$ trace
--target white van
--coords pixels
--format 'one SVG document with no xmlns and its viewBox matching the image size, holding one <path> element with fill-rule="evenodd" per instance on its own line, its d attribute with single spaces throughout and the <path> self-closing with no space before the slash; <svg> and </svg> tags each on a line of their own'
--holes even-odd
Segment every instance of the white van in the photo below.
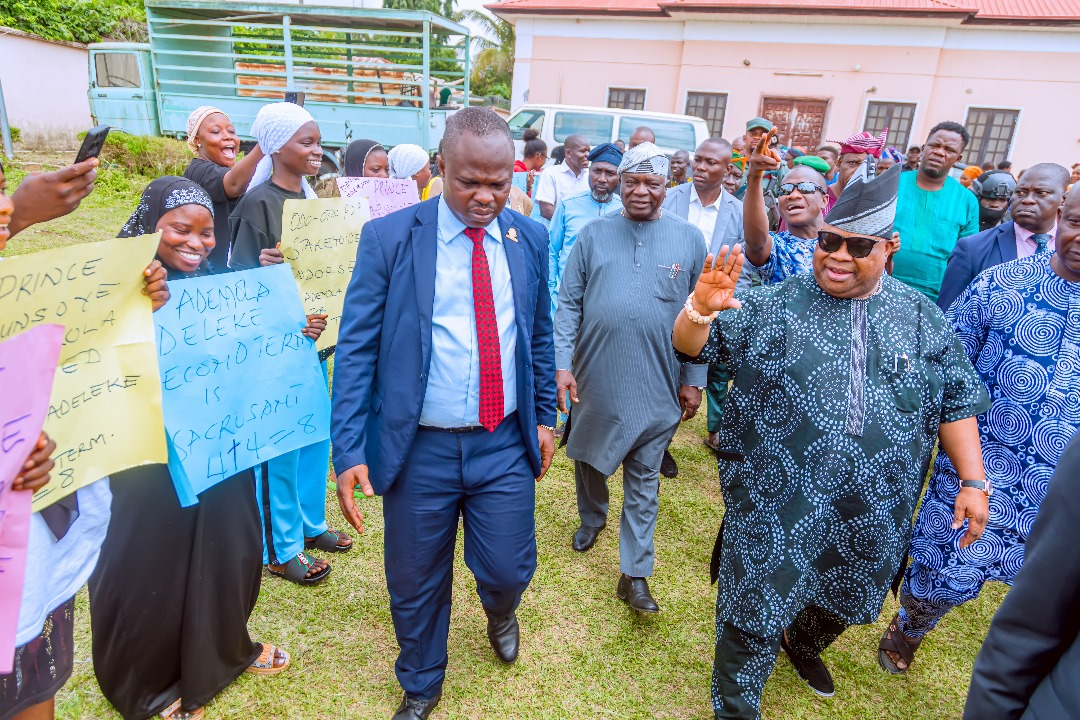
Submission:
<svg viewBox="0 0 1080 720">
<path fill-rule="evenodd" d="M 707 124 L 704 120 L 693 116 L 620 109 L 564 105 L 548 105 L 526 104 L 510 115 L 508 123 L 516 145 L 517 157 L 521 157 L 523 149 L 522 133 L 532 127 L 540 132 L 540 138 L 546 142 L 549 152 L 571 135 L 580 134 L 587 138 L 592 147 L 621 138 L 625 143 L 633 131 L 640 126 L 647 126 L 655 133 L 657 145 L 670 155 L 677 150 L 685 150 L 692 154 L 699 144 L 709 137 Z"/>
</svg>

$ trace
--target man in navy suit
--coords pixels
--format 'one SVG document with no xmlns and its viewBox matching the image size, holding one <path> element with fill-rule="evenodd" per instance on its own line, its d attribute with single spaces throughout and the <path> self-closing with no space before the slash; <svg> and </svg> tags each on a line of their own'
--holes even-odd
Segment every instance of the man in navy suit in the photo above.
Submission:
<svg viewBox="0 0 1080 720">
<path fill-rule="evenodd" d="M 356 266 L 346 294 L 334 374 L 332 433 L 338 497 L 344 517 L 359 531 L 364 517 L 354 504 L 354 490 L 383 496 L 385 568 L 395 631 L 401 649 L 394 669 L 405 693 L 394 720 L 425 720 L 440 699 L 446 665 L 454 552 L 459 516 L 463 517 L 465 562 L 476 578 L 478 594 L 488 617 L 487 635 L 500 661 L 515 662 L 520 638 L 515 609 L 536 568 L 534 483 L 545 474 L 553 456 L 556 409 L 554 346 L 547 285 L 548 239 L 542 226 L 505 207 L 512 183 L 514 144 L 505 121 L 489 110 L 469 107 L 448 118 L 439 163 L 445 183 L 442 196 L 368 223 L 362 231 Z"/>
<path fill-rule="evenodd" d="M 948 261 L 937 303 L 943 311 L 954 301 L 981 272 L 993 266 L 1032 255 L 1041 250 L 1054 251 L 1057 226 L 1057 212 L 1062 203 L 1070 177 L 1067 169 L 1054 163 L 1042 163 L 1029 168 L 1017 183 L 1011 202 L 1012 221 L 959 240 Z"/>
</svg>

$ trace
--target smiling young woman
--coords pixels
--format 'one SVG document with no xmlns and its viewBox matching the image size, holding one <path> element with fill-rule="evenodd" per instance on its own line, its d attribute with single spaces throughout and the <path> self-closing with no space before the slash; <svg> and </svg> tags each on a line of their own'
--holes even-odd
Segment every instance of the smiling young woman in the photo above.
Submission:
<svg viewBox="0 0 1080 720">
<path fill-rule="evenodd" d="M 196 156 L 185 170 L 184 176 L 202 187 L 212 199 L 214 212 L 214 234 L 219 240 L 207 259 L 210 265 L 219 271 L 225 270 L 229 248 L 229 217 L 250 182 L 258 163 L 264 156 L 258 144 L 241 159 L 237 159 L 240 148 L 240 142 L 232 122 L 224 112 L 212 106 L 202 106 L 193 111 L 188 119 L 188 146 Z"/>
<path fill-rule="evenodd" d="M 124 717 L 148 717 L 159 713 L 174 720 L 196 720 L 204 715 L 202 707 L 243 673 L 272 674 L 287 669 L 290 657 L 275 646 L 253 642 L 247 630 L 247 620 L 257 601 L 261 575 L 261 535 L 252 470 L 242 471 L 201 494 L 197 505 L 181 508 L 167 464 L 148 464 L 111 475 L 113 511 L 100 561 L 89 581 L 94 670 L 103 693 Z M 153 181 L 144 191 L 137 209 L 120 232 L 120 238 L 162 232 L 155 260 L 164 267 L 171 281 L 213 272 L 205 261 L 215 246 L 213 202 L 200 186 L 183 178 L 168 176 Z"/>
<path fill-rule="evenodd" d="M 318 125 L 305 109 L 290 103 L 276 103 L 262 108 L 253 124 L 251 131 L 267 154 L 256 171 L 249 188 L 230 218 L 232 233 L 229 266 L 230 270 L 244 270 L 285 262 L 277 246 L 281 239 L 284 203 L 290 199 L 308 199 L 316 197 L 305 178 L 317 173 L 322 162 L 321 135 Z M 343 552 L 351 549 L 352 541 L 347 534 L 328 529 L 325 516 L 326 470 L 329 463 L 330 443 L 326 440 L 276 458 L 255 468 L 265 536 L 264 562 L 271 574 L 299 584 L 314 585 L 326 579 L 332 569 L 328 562 L 305 553 L 305 548 L 331 552 Z M 309 315 L 304 334 L 316 341 L 326 324 L 326 315 Z M 325 376 L 327 358 L 332 348 L 320 352 Z"/>
</svg>

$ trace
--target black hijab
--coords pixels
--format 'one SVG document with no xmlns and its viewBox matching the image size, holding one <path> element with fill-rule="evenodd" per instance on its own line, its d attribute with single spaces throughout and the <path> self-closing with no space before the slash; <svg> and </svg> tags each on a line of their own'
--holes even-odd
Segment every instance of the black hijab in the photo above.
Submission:
<svg viewBox="0 0 1080 720">
<path fill-rule="evenodd" d="M 375 141 L 366 139 L 354 140 L 349 144 L 346 150 L 344 162 L 344 175 L 347 177 L 364 177 L 364 166 L 367 158 L 371 151 L 375 149 L 385 150 L 382 145 Z"/>
<path fill-rule="evenodd" d="M 197 204 L 206 208 L 213 217 L 214 212 L 212 200 L 201 186 L 185 178 L 174 176 L 164 176 L 151 182 L 143 191 L 137 208 L 122 228 L 117 237 L 126 238 L 155 233 L 157 224 L 162 216 L 171 210 L 187 204 Z"/>
<path fill-rule="evenodd" d="M 121 230 L 117 237 L 124 238 L 137 237 L 157 232 L 157 225 L 163 215 L 172 210 L 183 205 L 194 204 L 205 207 L 214 216 L 213 201 L 201 186 L 185 178 L 174 176 L 164 176 L 151 182 L 143 191 L 138 206 Z M 210 270 L 205 261 L 196 274 L 204 274 Z M 174 269 L 166 267 L 166 271 L 173 277 L 177 273 Z"/>
</svg>

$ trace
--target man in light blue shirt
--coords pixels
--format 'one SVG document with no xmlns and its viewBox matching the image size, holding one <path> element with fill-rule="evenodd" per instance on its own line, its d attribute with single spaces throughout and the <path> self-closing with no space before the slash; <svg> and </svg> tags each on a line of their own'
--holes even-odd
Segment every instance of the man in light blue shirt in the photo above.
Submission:
<svg viewBox="0 0 1080 720">
<path fill-rule="evenodd" d="M 614 143 L 605 143 L 595 148 L 589 155 L 589 192 L 576 195 L 562 201 L 554 212 L 549 228 L 549 274 L 548 285 L 551 297 L 551 309 L 553 318 L 557 307 L 557 299 L 564 269 L 579 232 L 587 223 L 596 218 L 622 209 L 622 203 L 618 193 L 619 187 L 618 168 L 624 154 Z"/>
<path fill-rule="evenodd" d="M 432 312 L 432 349 L 427 386 L 420 418 L 421 426 L 449 428 L 479 425 L 479 398 L 480 368 L 472 286 L 472 242 L 464 233 L 467 226 L 452 213 L 441 194 L 438 209 L 438 235 L 434 300 Z M 517 410 L 515 354 L 517 338 L 513 292 L 509 267 L 498 222 L 494 218 L 485 228 L 484 248 L 487 256 L 500 341 L 505 416 Z"/>
</svg>

